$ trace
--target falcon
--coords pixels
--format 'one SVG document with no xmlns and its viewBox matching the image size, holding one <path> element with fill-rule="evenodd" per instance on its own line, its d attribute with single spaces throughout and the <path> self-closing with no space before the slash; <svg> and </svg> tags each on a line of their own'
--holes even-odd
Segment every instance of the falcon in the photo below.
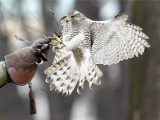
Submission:
<svg viewBox="0 0 160 120">
<path fill-rule="evenodd" d="M 83 87 L 85 81 L 88 81 L 90 89 L 92 84 L 99 85 L 101 84 L 100 78 L 104 75 L 98 67 L 97 64 L 109 65 L 116 64 L 123 60 L 126 60 L 135 56 L 138 57 L 139 53 L 141 56 L 146 48 L 151 47 L 146 40 L 150 38 L 142 32 L 142 28 L 133 24 L 127 23 L 126 21 L 128 17 L 127 15 L 123 14 L 118 15 L 111 19 L 104 21 L 95 21 L 88 18 L 85 15 L 78 11 L 74 10 L 74 11 L 70 12 L 65 16 L 61 18 L 59 22 L 62 29 L 62 38 L 58 38 L 55 34 L 54 36 L 55 40 L 60 41 L 58 45 L 53 47 L 53 51 L 55 52 L 55 56 L 52 65 L 43 72 L 47 75 L 46 81 L 49 85 L 50 90 L 53 90 L 59 93 L 65 94 L 66 96 L 71 94 L 76 87 L 78 94 Z"/>
</svg>

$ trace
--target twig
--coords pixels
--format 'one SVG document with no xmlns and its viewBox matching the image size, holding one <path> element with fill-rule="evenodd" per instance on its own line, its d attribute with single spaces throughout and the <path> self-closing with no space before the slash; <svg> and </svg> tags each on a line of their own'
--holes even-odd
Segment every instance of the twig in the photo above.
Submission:
<svg viewBox="0 0 160 120">
<path fill-rule="evenodd" d="M 52 16 L 54 23 L 55 21 L 56 26 L 59 31 L 58 37 L 60 37 L 62 35 L 61 30 L 58 23 L 57 22 L 54 15 L 54 13 L 48 6 L 49 11 L 51 12 L 53 17 Z"/>
<path fill-rule="evenodd" d="M 21 38 L 16 35 L 15 36 L 16 39 L 29 44 L 32 44 L 32 42 L 25 40 Z"/>
</svg>

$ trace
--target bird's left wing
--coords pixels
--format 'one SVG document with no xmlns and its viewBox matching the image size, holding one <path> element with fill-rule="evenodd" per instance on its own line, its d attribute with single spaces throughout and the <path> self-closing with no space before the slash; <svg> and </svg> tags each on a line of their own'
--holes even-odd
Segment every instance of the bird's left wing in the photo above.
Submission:
<svg viewBox="0 0 160 120">
<path fill-rule="evenodd" d="M 142 28 L 139 27 L 135 25 L 126 23 L 126 21 L 128 17 L 127 15 L 121 14 L 112 19 L 105 21 L 93 21 L 91 30 L 92 36 L 91 41 L 92 39 L 92 50 L 91 48 L 93 58 L 95 63 L 97 64 L 101 64 L 108 65 L 115 64 L 125 59 L 133 58 L 135 56 L 139 57 L 138 56 L 138 54 L 143 54 L 145 47 L 150 47 L 146 40 L 149 38 L 147 35 L 142 32 Z"/>
</svg>

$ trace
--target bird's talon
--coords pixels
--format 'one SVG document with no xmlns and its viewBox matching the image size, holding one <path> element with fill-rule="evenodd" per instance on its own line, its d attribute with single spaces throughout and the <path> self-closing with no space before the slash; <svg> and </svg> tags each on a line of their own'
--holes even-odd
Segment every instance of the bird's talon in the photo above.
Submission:
<svg viewBox="0 0 160 120">
<path fill-rule="evenodd" d="M 52 36 L 54 40 L 55 40 L 61 44 L 63 44 L 65 47 L 65 45 L 62 41 L 58 36 L 54 34 L 53 36 Z"/>
</svg>

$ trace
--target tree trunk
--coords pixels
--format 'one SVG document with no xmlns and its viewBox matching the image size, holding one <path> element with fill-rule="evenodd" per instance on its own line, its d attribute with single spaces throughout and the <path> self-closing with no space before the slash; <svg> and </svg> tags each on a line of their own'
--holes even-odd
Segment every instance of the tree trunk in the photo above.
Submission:
<svg viewBox="0 0 160 120">
<path fill-rule="evenodd" d="M 160 92 L 160 80 L 159 82 L 160 74 L 160 57 L 159 53 L 160 49 L 159 44 L 160 46 L 160 33 L 159 35 L 160 27 L 160 23 L 159 25 L 160 18 L 159 13 L 160 15 L 160 7 L 159 9 L 160 2 L 156 1 L 152 2 L 146 1 L 139 1 L 139 3 L 138 0 L 133 3 L 132 13 L 133 17 L 131 18 L 132 22 L 133 23 L 138 25 L 142 27 L 143 28 L 145 33 L 150 37 L 149 42 L 151 46 L 152 47 L 146 50 L 144 55 L 138 58 L 139 59 L 135 58 L 131 63 L 130 84 L 130 100 L 129 105 L 130 109 L 129 114 L 129 120 L 159 120 L 160 118 L 159 111 L 160 113 L 160 96 L 159 98 Z"/>
</svg>

